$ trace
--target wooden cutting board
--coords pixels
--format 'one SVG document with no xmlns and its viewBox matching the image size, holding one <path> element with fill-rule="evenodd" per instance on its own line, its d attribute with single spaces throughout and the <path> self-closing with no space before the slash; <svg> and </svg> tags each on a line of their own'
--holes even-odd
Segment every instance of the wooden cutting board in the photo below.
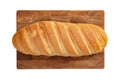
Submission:
<svg viewBox="0 0 120 80">
<path fill-rule="evenodd" d="M 25 10 L 20 10 L 18 11 L 17 12 L 17 30 L 18 30 L 26 25 L 39 21 L 47 20 L 50 21 L 52 20 L 64 22 L 81 23 L 90 23 L 95 24 L 103 28 L 104 30 L 104 11 L 100 10 L 90 10 L 86 11 L 72 10 L 40 10 L 36 11 L 32 10 L 29 11 Z M 17 68 L 20 69 L 43 69 L 64 68 L 104 68 L 104 49 L 101 53 L 89 56 L 81 57 L 63 57 L 55 56 L 51 57 L 43 56 L 34 56 L 22 54 L 22 53 L 17 51 Z"/>
</svg>

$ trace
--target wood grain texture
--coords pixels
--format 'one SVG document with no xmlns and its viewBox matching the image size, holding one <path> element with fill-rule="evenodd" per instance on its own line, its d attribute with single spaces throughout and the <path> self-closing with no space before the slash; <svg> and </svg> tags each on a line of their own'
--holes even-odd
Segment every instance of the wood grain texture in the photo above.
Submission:
<svg viewBox="0 0 120 80">
<path fill-rule="evenodd" d="M 73 57 L 61 57 L 55 56 L 51 57 L 43 56 L 34 56 L 21 54 L 21 53 L 17 51 L 17 68 L 20 69 L 26 69 L 49 68 L 104 68 L 104 52 L 103 50 L 100 54 L 92 55 L 92 56 L 72 58 Z M 23 11 L 19 10 L 21 11 L 17 11 L 17 30 L 18 30 L 24 26 L 38 21 L 48 20 L 48 21 L 52 20 L 64 22 L 82 23 L 90 23 L 95 24 L 103 28 L 104 28 L 104 11 L 100 10 L 92 11 L 62 11 L 64 10 L 58 11 L 40 11 Z"/>
</svg>

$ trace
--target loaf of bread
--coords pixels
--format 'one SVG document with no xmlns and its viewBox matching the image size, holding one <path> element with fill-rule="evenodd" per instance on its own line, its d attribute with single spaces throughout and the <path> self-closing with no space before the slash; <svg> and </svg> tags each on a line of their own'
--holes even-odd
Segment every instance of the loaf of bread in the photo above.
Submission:
<svg viewBox="0 0 120 80">
<path fill-rule="evenodd" d="M 24 26 L 23 28 L 17 31 L 15 35 L 14 35 L 12 40 L 13 42 L 14 47 L 19 51 L 25 54 L 32 55 L 38 55 L 55 56 L 70 56 L 72 57 L 76 56 L 76 57 L 89 55 L 96 54 L 102 51 L 106 45 L 107 41 L 107 37 L 106 34 L 103 29 L 98 26 L 93 24 L 75 23 L 60 22 L 54 21 L 41 21 L 28 25 Z"/>
</svg>

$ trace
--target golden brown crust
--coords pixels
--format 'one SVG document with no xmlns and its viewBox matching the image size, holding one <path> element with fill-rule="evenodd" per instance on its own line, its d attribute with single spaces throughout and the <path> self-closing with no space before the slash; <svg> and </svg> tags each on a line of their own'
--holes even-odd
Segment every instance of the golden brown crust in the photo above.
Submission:
<svg viewBox="0 0 120 80">
<path fill-rule="evenodd" d="M 53 55 L 62 56 L 82 56 L 94 54 L 99 52 L 103 50 L 107 43 L 107 37 L 103 29 L 97 26 L 98 25 L 91 24 L 69 23 L 60 22 L 52 21 L 40 21 L 26 26 L 18 31 L 16 33 L 13 37 L 12 42 L 13 40 L 13 44 L 17 50 L 23 53 L 33 55 L 38 55 L 55 56 Z"/>
</svg>

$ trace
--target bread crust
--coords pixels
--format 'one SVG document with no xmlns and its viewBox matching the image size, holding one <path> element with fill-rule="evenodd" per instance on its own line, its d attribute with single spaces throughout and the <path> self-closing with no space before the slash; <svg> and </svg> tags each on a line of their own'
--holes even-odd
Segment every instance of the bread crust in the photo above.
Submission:
<svg viewBox="0 0 120 80">
<path fill-rule="evenodd" d="M 93 24 L 75 23 L 60 22 L 54 21 L 42 21 L 27 25 L 21 29 L 16 32 L 13 37 L 12 40 L 14 47 L 19 51 L 25 54 L 36 55 L 40 55 L 53 56 L 57 55 L 58 56 L 72 56 L 72 57 L 76 56 L 76 57 L 89 55 L 96 54 L 102 51 L 106 45 L 108 40 L 106 34 L 103 29 L 98 26 Z"/>
</svg>

